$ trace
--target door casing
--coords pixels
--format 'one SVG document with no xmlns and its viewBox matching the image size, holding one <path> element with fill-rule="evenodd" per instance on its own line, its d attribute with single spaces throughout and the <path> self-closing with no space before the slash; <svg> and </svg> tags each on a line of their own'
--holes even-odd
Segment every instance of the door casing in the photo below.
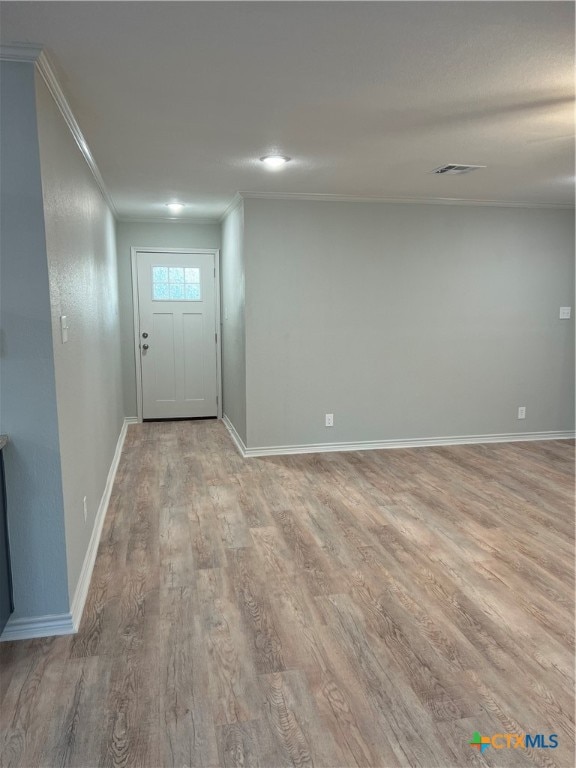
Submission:
<svg viewBox="0 0 576 768">
<path fill-rule="evenodd" d="M 137 270 L 138 253 L 210 254 L 214 256 L 215 269 L 216 273 L 215 278 L 217 338 L 216 346 L 217 382 L 217 418 L 222 419 L 222 386 L 221 363 L 221 340 L 222 330 L 220 288 L 220 249 L 183 248 L 147 247 L 140 247 L 132 246 L 131 251 L 131 268 L 132 280 L 134 347 L 136 369 L 137 419 L 140 424 L 143 420 L 142 391 L 142 371 L 140 351 L 140 321 Z"/>
</svg>

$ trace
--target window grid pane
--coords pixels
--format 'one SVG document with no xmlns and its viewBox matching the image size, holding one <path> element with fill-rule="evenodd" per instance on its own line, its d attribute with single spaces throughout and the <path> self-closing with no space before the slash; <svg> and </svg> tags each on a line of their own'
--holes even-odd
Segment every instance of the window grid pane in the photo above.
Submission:
<svg viewBox="0 0 576 768">
<path fill-rule="evenodd" d="M 185 268 L 185 283 L 200 283 L 200 270 L 197 268 Z"/>
<path fill-rule="evenodd" d="M 157 266 L 152 266 L 152 300 L 157 301 L 201 301 L 200 268 Z"/>
<path fill-rule="evenodd" d="M 168 268 L 161 266 L 155 266 L 152 268 L 153 276 L 153 282 L 168 282 Z"/>
<path fill-rule="evenodd" d="M 176 283 L 171 283 L 169 287 L 170 291 L 170 300 L 184 300 L 184 286 Z"/>
<path fill-rule="evenodd" d="M 178 267 L 169 267 L 169 283 L 184 283 L 184 268 Z"/>
<path fill-rule="evenodd" d="M 200 301 L 200 284 L 187 284 L 184 286 L 185 290 L 185 296 L 186 300 L 195 301 Z"/>
<path fill-rule="evenodd" d="M 169 287 L 167 283 L 153 283 L 153 300 L 168 300 L 169 296 Z"/>
</svg>

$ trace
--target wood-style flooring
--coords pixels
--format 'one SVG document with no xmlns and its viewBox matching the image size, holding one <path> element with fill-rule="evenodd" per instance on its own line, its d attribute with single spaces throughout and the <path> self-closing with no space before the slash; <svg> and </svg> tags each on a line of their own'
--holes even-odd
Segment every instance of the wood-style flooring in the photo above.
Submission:
<svg viewBox="0 0 576 768">
<path fill-rule="evenodd" d="M 3 768 L 47 766 L 225 767 L 298 768 L 502 766 L 574 766 L 574 445 L 569 441 L 501 444 L 241 459 L 221 422 L 144 423 L 130 427 L 105 524 L 81 628 L 76 636 L 0 644 L 0 763 Z M 468 745 L 475 731 L 482 733 L 558 734 L 558 749 L 477 749 Z"/>
</svg>

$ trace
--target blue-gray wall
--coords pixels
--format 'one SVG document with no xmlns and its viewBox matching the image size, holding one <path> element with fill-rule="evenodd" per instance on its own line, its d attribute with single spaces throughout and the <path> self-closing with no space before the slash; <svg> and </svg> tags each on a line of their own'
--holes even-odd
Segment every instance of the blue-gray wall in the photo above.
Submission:
<svg viewBox="0 0 576 768">
<path fill-rule="evenodd" d="M 243 206 L 241 201 L 226 217 L 222 226 L 222 269 L 221 274 L 222 306 L 222 348 L 223 412 L 233 425 L 244 444 L 247 438 L 246 385 L 246 348 L 245 319 L 245 294 Z"/>
<path fill-rule="evenodd" d="M 0 66 L 0 98 L 3 106 L 0 115 L 0 314 L 1 336 L 0 363 L 0 432 L 9 434 L 10 442 L 5 451 L 8 514 L 12 553 L 16 617 L 40 616 L 67 612 L 69 607 L 62 486 L 50 301 L 36 113 L 35 70 L 33 63 L 1 61 Z"/>
<path fill-rule="evenodd" d="M 250 448 L 299 445 L 574 430 L 574 320 L 559 320 L 559 307 L 574 305 L 574 214 L 571 210 L 459 205 L 420 205 L 244 199 L 244 251 L 246 286 L 246 372 L 247 444 Z M 324 413 L 334 413 L 334 428 L 324 427 Z M 517 420 L 517 406 L 527 406 L 526 420 Z"/>
<path fill-rule="evenodd" d="M 123 423 L 123 414 L 115 230 L 114 218 L 58 107 L 41 76 L 36 74 L 37 117 L 52 325 L 53 350 L 62 476 L 69 596 L 73 603 Z M 69 326 L 67 343 L 61 343 L 60 316 L 65 315 Z M 87 497 L 85 519 L 83 498 Z"/>
</svg>

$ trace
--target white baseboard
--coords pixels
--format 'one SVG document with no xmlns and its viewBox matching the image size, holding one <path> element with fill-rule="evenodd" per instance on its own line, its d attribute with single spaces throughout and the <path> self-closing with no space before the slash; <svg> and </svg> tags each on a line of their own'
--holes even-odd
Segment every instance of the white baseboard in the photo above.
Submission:
<svg viewBox="0 0 576 768">
<path fill-rule="evenodd" d="M 137 422 L 136 418 L 131 417 L 124 419 L 102 497 L 98 509 L 88 548 L 84 560 L 82 568 L 71 606 L 71 613 L 75 632 L 78 631 L 87 597 L 104 522 L 110 499 L 111 494 L 123 447 L 128 425 Z"/>
<path fill-rule="evenodd" d="M 99 505 L 90 540 L 69 613 L 36 617 L 10 618 L 0 637 L 0 641 L 21 640 L 42 637 L 72 634 L 78 631 L 91 580 L 101 534 L 125 438 L 128 424 L 137 422 L 137 418 L 125 418 L 120 433 L 102 497 Z"/>
<path fill-rule="evenodd" d="M 375 441 L 269 446 L 247 448 L 228 419 L 225 415 L 223 420 L 237 448 L 242 456 L 246 458 L 298 454 L 373 450 L 461 445 L 510 442 L 573 439 L 576 435 L 575 431 L 553 431 L 454 436 L 424 438 L 394 439 Z"/>
<path fill-rule="evenodd" d="M 0 637 L 0 642 L 7 642 L 17 640 L 24 640 L 42 637 L 65 635 L 72 634 L 77 631 L 74 625 L 71 613 L 61 613 L 63 614 L 50 615 L 28 618 L 28 617 L 13 619 L 9 619 Z"/>
<path fill-rule="evenodd" d="M 242 439 L 236 430 L 234 426 L 227 415 L 223 413 L 222 420 L 228 431 L 235 445 L 239 452 L 243 457 L 247 457 L 247 449 Z"/>
</svg>

